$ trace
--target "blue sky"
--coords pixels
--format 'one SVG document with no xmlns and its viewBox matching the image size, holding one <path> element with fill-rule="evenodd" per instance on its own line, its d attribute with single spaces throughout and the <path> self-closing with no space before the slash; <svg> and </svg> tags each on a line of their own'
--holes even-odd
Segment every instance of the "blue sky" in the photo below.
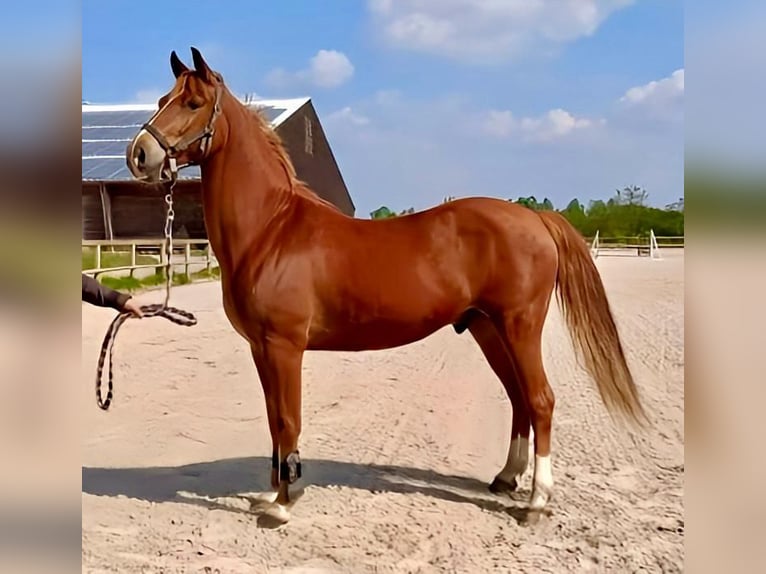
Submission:
<svg viewBox="0 0 766 574">
<path fill-rule="evenodd" d="M 171 87 L 169 55 L 174 48 L 188 64 L 190 45 L 197 46 L 236 94 L 253 93 L 265 98 L 311 96 L 361 218 L 382 204 L 397 209 L 430 207 L 446 196 L 548 197 L 560 208 L 572 200 L 608 199 L 616 188 L 634 184 L 647 188 L 651 204 L 662 206 L 683 196 L 684 126 L 684 18 L 682 0 L 391 0 L 307 2 L 152 2 L 135 0 L 129 4 L 84 0 L 82 4 L 82 98 L 95 103 L 150 102 Z"/>
</svg>

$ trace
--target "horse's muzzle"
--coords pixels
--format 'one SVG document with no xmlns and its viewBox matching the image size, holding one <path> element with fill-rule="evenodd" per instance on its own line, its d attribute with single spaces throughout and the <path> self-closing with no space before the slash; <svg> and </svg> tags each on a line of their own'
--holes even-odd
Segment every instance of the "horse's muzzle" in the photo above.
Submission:
<svg viewBox="0 0 766 574">
<path fill-rule="evenodd" d="M 162 180 L 163 172 L 167 157 L 166 152 L 155 138 L 147 131 L 142 129 L 127 146 L 126 155 L 127 165 L 132 175 L 137 179 L 152 182 L 158 182 Z"/>
</svg>

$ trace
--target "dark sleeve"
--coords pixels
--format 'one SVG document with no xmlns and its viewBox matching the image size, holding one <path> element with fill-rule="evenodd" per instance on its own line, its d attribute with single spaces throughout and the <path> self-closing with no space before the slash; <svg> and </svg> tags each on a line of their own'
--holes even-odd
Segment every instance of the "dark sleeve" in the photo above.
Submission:
<svg viewBox="0 0 766 574">
<path fill-rule="evenodd" d="M 82 274 L 82 301 L 101 307 L 111 307 L 121 312 L 125 303 L 131 296 L 120 292 L 101 284 L 94 278 L 86 274 Z"/>
</svg>

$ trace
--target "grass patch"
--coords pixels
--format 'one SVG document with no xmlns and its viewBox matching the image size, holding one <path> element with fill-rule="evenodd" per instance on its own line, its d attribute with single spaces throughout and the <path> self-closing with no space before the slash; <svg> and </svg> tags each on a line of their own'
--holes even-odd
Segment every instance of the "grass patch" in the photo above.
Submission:
<svg viewBox="0 0 766 574">
<path fill-rule="evenodd" d="M 109 268 L 127 266 L 131 264 L 131 251 L 110 251 L 102 250 L 101 255 L 101 268 Z M 82 247 L 82 265 L 81 270 L 96 268 L 96 249 L 92 247 Z M 136 254 L 136 264 L 141 265 L 149 265 L 159 263 L 159 259 L 155 256 L 140 254 Z"/>
<path fill-rule="evenodd" d="M 192 273 L 191 276 L 192 280 L 199 279 L 220 279 L 220 267 L 212 267 L 209 271 L 205 269 Z"/>
<path fill-rule="evenodd" d="M 104 285 L 116 290 L 127 292 L 134 292 L 143 289 L 165 285 L 166 277 L 164 271 L 160 271 L 152 275 L 140 279 L 135 277 L 126 276 L 126 277 L 99 276 L 99 281 Z M 172 284 L 174 286 L 189 284 L 195 281 L 207 279 L 216 279 L 220 278 L 220 267 L 214 267 L 209 271 L 205 269 L 187 275 L 186 273 L 173 273 Z"/>
<path fill-rule="evenodd" d="M 102 284 L 112 289 L 125 292 L 132 292 L 142 288 L 142 281 L 134 277 L 119 277 L 101 276 L 97 278 Z"/>
</svg>

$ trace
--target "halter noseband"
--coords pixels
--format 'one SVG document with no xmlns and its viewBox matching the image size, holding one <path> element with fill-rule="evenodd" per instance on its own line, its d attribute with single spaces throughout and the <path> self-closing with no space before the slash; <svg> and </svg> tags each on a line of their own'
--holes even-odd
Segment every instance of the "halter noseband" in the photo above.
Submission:
<svg viewBox="0 0 766 574">
<path fill-rule="evenodd" d="M 203 158 L 207 155 L 212 137 L 215 132 L 214 125 L 217 118 L 220 113 L 220 100 L 221 90 L 220 86 L 216 86 L 216 92 L 215 103 L 212 114 L 205 127 L 199 134 L 191 138 L 182 139 L 174 145 L 170 145 L 163 133 L 153 125 L 153 122 L 162 110 L 158 110 L 141 128 L 151 134 L 163 149 L 169 161 L 171 171 L 174 178 L 177 170 L 188 165 L 192 165 L 191 162 L 182 166 L 177 166 L 175 161 L 178 154 L 184 151 L 198 141 L 202 140 L 201 149 Z"/>
</svg>

